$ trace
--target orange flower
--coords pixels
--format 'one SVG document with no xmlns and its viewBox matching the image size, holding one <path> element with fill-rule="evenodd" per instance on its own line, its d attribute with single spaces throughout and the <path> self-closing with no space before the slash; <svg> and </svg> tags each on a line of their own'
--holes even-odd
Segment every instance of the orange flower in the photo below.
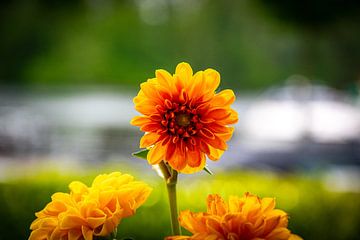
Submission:
<svg viewBox="0 0 360 240">
<path fill-rule="evenodd" d="M 158 70 L 154 73 L 157 76 L 140 85 L 141 88 L 138 94 L 134 99 L 135 109 L 143 115 L 134 117 L 130 124 L 140 127 L 140 130 L 146 132 L 140 142 L 140 148 L 150 148 L 147 158 L 149 163 L 153 165 L 159 163 L 163 160 L 167 161 L 171 167 L 181 172 L 188 173 L 194 172 L 203 169 L 206 159 L 206 155 L 212 160 L 218 160 L 227 148 L 226 142 L 231 138 L 234 128 L 227 125 L 237 123 L 238 117 L 237 112 L 233 110 L 230 106 L 235 100 L 235 96 L 232 90 L 224 90 L 218 93 L 215 92 L 220 83 L 220 76 L 218 72 L 212 69 L 197 72 L 193 76 L 193 71 L 189 64 L 185 63 L 179 63 L 176 68 L 174 76 L 164 70 Z"/>
<path fill-rule="evenodd" d="M 94 236 L 109 236 L 116 229 L 122 218 L 133 215 L 138 207 L 142 205 L 150 194 L 151 190 L 145 183 L 134 181 L 132 176 L 115 172 L 113 173 L 100 175 L 95 178 L 91 187 L 88 187 L 83 183 L 76 181 L 72 182 L 69 186 L 70 190 L 70 194 L 66 193 L 55 193 L 52 197 L 52 201 L 42 210 L 35 214 L 37 217 L 29 228 L 32 230 L 29 240 L 83 240 L 92 240 Z"/>
<path fill-rule="evenodd" d="M 275 200 L 272 198 L 265 198 L 261 199 L 254 195 L 247 193 L 241 198 L 234 196 L 230 197 L 229 202 L 225 203 L 223 199 L 218 195 L 209 195 L 207 201 L 207 212 L 193 213 L 189 211 L 182 211 L 179 218 L 181 225 L 193 234 L 192 236 L 177 236 L 167 237 L 166 240 L 248 240 L 252 239 L 277 240 L 300 240 L 300 237 L 291 233 L 288 229 L 288 215 L 283 210 L 275 209 Z"/>
</svg>

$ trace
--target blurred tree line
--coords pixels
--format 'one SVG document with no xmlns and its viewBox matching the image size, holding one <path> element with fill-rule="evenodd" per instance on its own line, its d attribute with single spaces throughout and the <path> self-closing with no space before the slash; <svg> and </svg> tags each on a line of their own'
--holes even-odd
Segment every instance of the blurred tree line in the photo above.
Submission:
<svg viewBox="0 0 360 240">
<path fill-rule="evenodd" d="M 26 87 L 45 86 L 113 85 L 137 87 L 139 83 L 152 76 L 155 68 L 164 68 L 170 70 L 180 61 L 189 61 L 196 70 L 212 67 L 222 72 L 223 86 L 241 89 L 261 89 L 273 84 L 282 84 L 291 74 L 301 74 L 311 79 L 339 88 L 346 88 L 358 81 L 360 77 L 360 1 L 322 0 L 313 1 L 247 0 L 232 1 L 200 0 L 6 0 L 0 2 L 0 85 L 13 85 Z"/>
</svg>

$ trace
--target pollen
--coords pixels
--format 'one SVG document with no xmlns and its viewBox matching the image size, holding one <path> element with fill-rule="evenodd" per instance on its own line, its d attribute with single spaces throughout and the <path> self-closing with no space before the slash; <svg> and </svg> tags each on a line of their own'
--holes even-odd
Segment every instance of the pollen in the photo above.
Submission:
<svg viewBox="0 0 360 240">
<path fill-rule="evenodd" d="M 190 117 L 191 119 L 190 115 L 186 114 L 180 114 L 176 116 L 176 123 L 181 126 L 186 127 L 189 125 L 190 125 L 191 121 L 190 123 Z"/>
</svg>

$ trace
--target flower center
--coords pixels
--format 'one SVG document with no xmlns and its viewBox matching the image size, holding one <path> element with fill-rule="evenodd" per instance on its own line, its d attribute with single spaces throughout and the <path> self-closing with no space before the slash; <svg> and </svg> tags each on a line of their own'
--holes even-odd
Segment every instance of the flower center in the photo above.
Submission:
<svg viewBox="0 0 360 240">
<path fill-rule="evenodd" d="M 191 108 L 187 105 L 174 102 L 174 103 L 166 99 L 165 104 L 166 109 L 162 110 L 163 114 L 162 118 L 159 123 L 164 127 L 167 133 L 175 137 L 173 144 L 181 138 L 185 140 L 194 142 L 194 140 L 191 140 L 193 136 L 197 134 L 198 130 L 199 130 L 204 126 L 200 122 L 200 116 L 198 113 L 196 108 Z"/>
<path fill-rule="evenodd" d="M 180 126 L 186 127 L 186 126 L 190 125 L 191 121 L 190 120 L 190 115 L 186 114 L 180 114 L 176 116 L 176 123 Z"/>
</svg>

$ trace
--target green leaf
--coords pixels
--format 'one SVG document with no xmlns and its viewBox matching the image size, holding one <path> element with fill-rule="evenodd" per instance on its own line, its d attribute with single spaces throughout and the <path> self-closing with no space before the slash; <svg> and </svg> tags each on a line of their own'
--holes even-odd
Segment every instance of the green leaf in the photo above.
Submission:
<svg viewBox="0 0 360 240">
<path fill-rule="evenodd" d="M 147 155 L 149 151 L 148 149 L 145 149 L 132 153 L 132 157 L 133 156 L 143 159 L 147 160 Z"/>
<path fill-rule="evenodd" d="M 211 175 L 213 175 L 212 171 L 207 167 L 209 166 L 205 166 L 203 169 L 204 171 Z"/>
</svg>

